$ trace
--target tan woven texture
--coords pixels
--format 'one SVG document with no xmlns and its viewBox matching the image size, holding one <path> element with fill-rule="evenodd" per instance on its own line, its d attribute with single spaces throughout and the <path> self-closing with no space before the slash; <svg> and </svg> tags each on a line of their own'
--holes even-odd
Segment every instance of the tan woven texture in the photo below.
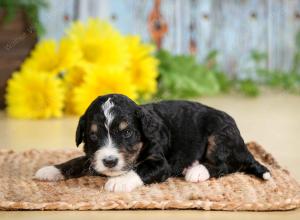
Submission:
<svg viewBox="0 0 300 220">
<path fill-rule="evenodd" d="M 285 170 L 280 167 L 271 155 L 264 151 L 262 147 L 254 143 L 249 143 L 248 147 L 258 160 L 266 165 L 271 171 L 273 178 L 269 181 L 263 181 L 251 176 L 240 173 L 237 173 L 217 179 L 211 179 L 207 181 L 199 183 L 190 183 L 186 182 L 181 178 L 170 178 L 167 182 L 159 184 L 154 184 L 142 187 L 130 193 L 111 193 L 103 190 L 103 186 L 106 180 L 105 178 L 92 176 L 56 182 L 45 182 L 34 180 L 32 178 L 37 169 L 45 165 L 60 163 L 83 154 L 76 150 L 68 151 L 64 150 L 46 151 L 31 150 L 23 152 L 15 152 L 11 150 L 0 150 L 0 210 L 98 210 L 121 209 L 194 209 L 217 210 L 253 210 L 257 211 L 276 210 L 287 210 L 296 208 L 300 206 L 300 187 L 296 180 Z"/>
</svg>

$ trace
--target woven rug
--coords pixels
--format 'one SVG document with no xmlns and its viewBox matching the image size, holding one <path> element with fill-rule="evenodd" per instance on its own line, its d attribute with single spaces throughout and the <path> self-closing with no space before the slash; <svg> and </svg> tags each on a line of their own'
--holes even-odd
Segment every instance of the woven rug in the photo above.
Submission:
<svg viewBox="0 0 300 220">
<path fill-rule="evenodd" d="M 296 180 L 292 178 L 288 171 L 281 168 L 272 156 L 268 153 L 260 146 L 254 143 L 249 143 L 248 147 L 258 160 L 267 166 L 271 171 L 273 178 L 268 181 L 263 181 L 251 176 L 240 173 L 233 174 L 217 179 L 211 179 L 207 181 L 199 183 L 190 183 L 186 182 L 181 178 L 170 178 L 167 182 L 159 184 L 154 184 L 142 187 L 130 193 L 113 193 L 104 191 L 103 186 L 107 178 L 93 176 L 56 182 L 44 182 L 32 179 L 36 170 L 45 165 L 56 164 L 83 154 L 77 150 L 68 151 L 64 150 L 43 151 L 33 150 L 21 152 L 15 152 L 11 150 L 0 150 L 0 210 L 99 210 L 122 209 L 193 209 L 216 210 L 251 210 L 255 211 L 278 210 L 287 210 L 294 209 L 300 206 L 300 187 Z"/>
</svg>

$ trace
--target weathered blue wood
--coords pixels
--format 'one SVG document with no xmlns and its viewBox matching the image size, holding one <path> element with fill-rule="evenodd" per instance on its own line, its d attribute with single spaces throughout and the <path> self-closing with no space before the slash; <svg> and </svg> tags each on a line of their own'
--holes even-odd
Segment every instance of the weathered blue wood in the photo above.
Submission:
<svg viewBox="0 0 300 220">
<path fill-rule="evenodd" d="M 198 7 L 197 1 L 193 0 L 191 1 L 187 1 L 181 0 L 181 7 L 180 30 L 181 33 L 180 52 L 185 54 L 189 54 L 190 52 L 190 41 L 192 36 L 193 38 L 194 39 L 195 39 L 197 34 L 197 20 L 198 22 L 197 5 Z M 191 30 L 191 24 L 192 20 L 194 23 L 194 27 L 192 32 Z"/>
<path fill-rule="evenodd" d="M 130 0 L 115 0 L 111 1 L 107 0 L 94 0 L 88 1 L 84 0 L 80 0 L 80 10 L 79 19 L 83 21 L 87 20 L 89 16 L 93 17 L 97 17 L 101 19 L 107 20 L 113 24 L 123 34 L 136 34 L 141 35 L 142 39 L 146 41 L 150 41 L 150 39 L 147 28 L 147 19 L 149 11 L 152 9 L 153 3 L 152 1 L 140 0 L 142 1 Z"/>
<path fill-rule="evenodd" d="M 62 36 L 63 36 L 65 29 L 69 26 L 72 21 L 74 17 L 75 9 L 74 11 L 74 6 L 75 0 L 59 1 L 61 0 L 48 0 L 48 5 L 50 6 L 46 9 L 42 9 L 40 12 L 40 19 L 46 30 L 46 34 L 42 37 L 47 38 L 51 38 L 58 39 Z"/>
<path fill-rule="evenodd" d="M 250 54 L 251 50 L 256 49 L 262 51 L 267 51 L 267 10 L 267 0 L 237 1 L 222 1 L 212 0 L 198 5 L 198 10 L 199 20 L 197 24 L 197 32 L 198 56 L 199 60 L 203 60 L 209 51 L 216 50 L 220 53 L 218 59 L 223 69 L 227 72 L 234 74 L 238 73 L 242 77 L 250 67 Z"/>
<path fill-rule="evenodd" d="M 268 53 L 268 60 L 262 65 L 274 69 L 289 69 L 293 63 L 294 43 L 295 34 L 300 30 L 300 0 L 176 0 L 161 0 L 161 11 L 168 25 L 168 31 L 163 41 L 162 47 L 177 54 L 182 53 L 191 53 L 191 41 L 193 40 L 193 48 L 196 52 L 196 56 L 199 61 L 203 60 L 212 49 L 219 52 L 218 60 L 222 69 L 231 74 L 240 77 L 244 77 L 250 73 L 253 68 L 253 63 L 250 58 L 251 51 L 255 50 Z M 48 0 L 51 6 L 48 11 L 42 11 L 41 18 L 47 29 L 46 37 L 58 39 L 62 36 L 65 28 L 69 25 L 70 21 L 65 19 L 66 15 L 70 18 L 76 17 L 85 22 L 90 16 L 108 20 L 124 34 L 139 34 L 145 42 L 150 42 L 150 37 L 147 25 L 147 19 L 153 8 L 154 0 L 70 0 L 66 1 L 56 0 Z M 78 12 L 74 11 L 76 1 L 79 5 Z"/>
<path fill-rule="evenodd" d="M 175 2 L 178 4 L 176 0 L 172 1 L 167 0 L 162 0 L 161 3 L 161 12 L 163 15 L 163 16 L 167 23 L 168 27 L 168 31 L 165 35 L 163 42 L 162 47 L 168 50 L 170 50 L 174 52 L 174 53 L 178 52 L 178 45 L 176 45 L 176 37 L 178 37 L 178 35 L 176 35 L 176 32 L 179 27 L 177 25 L 178 20 L 176 18 L 176 13 L 175 6 L 176 8 Z"/>
<path fill-rule="evenodd" d="M 145 0 L 135 1 L 137 0 L 131 0 L 131 7 L 136 10 L 133 10 L 133 17 L 134 21 L 133 30 L 132 32 L 128 31 L 127 33 L 129 34 L 131 33 L 140 35 L 142 39 L 146 42 L 150 42 L 151 40 L 148 29 L 147 22 L 149 13 L 151 10 L 153 6 L 153 1 Z M 120 18 L 118 19 L 123 19 L 121 18 Z"/>
<path fill-rule="evenodd" d="M 300 31 L 300 0 L 279 0 L 275 1 L 271 0 L 268 0 L 269 21 L 268 38 L 268 45 L 269 65 L 268 63 L 270 69 L 279 69 L 288 70 L 291 68 L 293 60 L 293 56 L 295 48 L 295 38 L 296 34 Z"/>
</svg>

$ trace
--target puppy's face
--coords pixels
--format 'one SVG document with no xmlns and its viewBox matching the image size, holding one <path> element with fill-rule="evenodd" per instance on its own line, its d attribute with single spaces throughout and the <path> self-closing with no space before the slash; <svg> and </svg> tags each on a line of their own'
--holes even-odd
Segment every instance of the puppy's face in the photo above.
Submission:
<svg viewBox="0 0 300 220">
<path fill-rule="evenodd" d="M 90 158 L 93 169 L 102 174 L 109 176 L 118 176 L 130 170 L 135 164 L 137 158 L 143 146 L 141 139 L 141 134 L 135 114 L 138 108 L 136 104 L 125 96 L 117 95 L 101 96 L 92 103 L 82 118 L 77 131 L 77 136 L 80 135 L 85 144 L 84 148 L 85 152 Z M 77 144 L 80 137 L 77 137 Z"/>
</svg>

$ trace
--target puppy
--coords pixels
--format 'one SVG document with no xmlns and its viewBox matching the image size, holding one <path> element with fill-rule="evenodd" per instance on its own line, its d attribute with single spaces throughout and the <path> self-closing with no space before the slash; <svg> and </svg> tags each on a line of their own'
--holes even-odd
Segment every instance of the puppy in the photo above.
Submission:
<svg viewBox="0 0 300 220">
<path fill-rule="evenodd" d="M 165 181 L 168 177 L 184 176 L 186 181 L 195 182 L 204 181 L 212 177 L 220 177 L 224 175 L 239 171 L 254 175 L 265 180 L 271 178 L 269 170 L 258 162 L 254 158 L 248 150 L 233 119 L 227 114 L 223 112 L 196 102 L 184 101 L 164 101 L 139 106 L 127 97 L 119 94 L 112 94 L 99 97 L 93 101 L 79 121 L 76 133 L 76 142 L 77 146 L 83 142 L 85 155 L 57 165 L 44 167 L 37 171 L 35 178 L 42 180 L 54 181 L 86 175 L 103 175 L 109 177 L 104 187 L 106 191 L 123 192 L 129 192 L 142 185 Z"/>
</svg>

